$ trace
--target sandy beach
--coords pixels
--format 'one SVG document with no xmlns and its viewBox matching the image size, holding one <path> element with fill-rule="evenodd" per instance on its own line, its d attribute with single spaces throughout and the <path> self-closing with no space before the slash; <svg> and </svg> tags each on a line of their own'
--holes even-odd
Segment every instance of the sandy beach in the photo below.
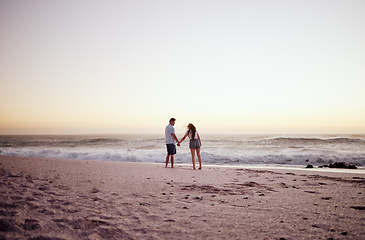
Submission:
<svg viewBox="0 0 365 240">
<path fill-rule="evenodd" d="M 190 165 L 164 169 L 164 164 L 129 163 L 0 156 L 0 239 L 239 239 L 365 239 L 365 171 L 336 173 L 316 170 L 274 169 L 257 169 L 218 167 L 203 167 L 203 170 L 192 170 Z"/>
</svg>

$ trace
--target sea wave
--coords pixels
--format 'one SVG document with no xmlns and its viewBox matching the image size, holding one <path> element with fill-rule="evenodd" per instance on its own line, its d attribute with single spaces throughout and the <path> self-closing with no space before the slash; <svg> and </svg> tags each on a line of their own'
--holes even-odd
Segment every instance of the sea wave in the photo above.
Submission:
<svg viewBox="0 0 365 240">
<path fill-rule="evenodd" d="M 315 166 L 328 164 L 338 161 L 342 161 L 359 166 L 365 166 L 365 135 L 311 135 L 305 136 L 293 135 L 289 136 L 283 135 L 279 136 L 267 135 L 263 136 L 249 135 L 202 135 L 202 155 L 204 164 L 212 164 L 225 165 L 240 164 L 245 165 L 249 164 L 288 165 L 297 165 L 301 166 L 311 164 Z M 166 153 L 164 136 L 157 135 L 86 135 L 54 136 L 50 135 L 40 136 L 0 136 L 0 155 L 24 156 L 89 160 L 132 162 L 165 162 Z M 191 163 L 191 158 L 187 140 L 179 149 L 174 161 L 178 163 Z"/>
<path fill-rule="evenodd" d="M 284 165 L 303 166 L 310 164 L 316 166 L 325 165 L 339 161 L 358 166 L 365 166 L 365 154 L 335 154 L 321 153 L 315 154 L 311 153 L 307 154 L 285 154 L 281 153 L 275 154 L 257 154 L 245 155 L 244 153 L 240 154 L 234 154 L 227 152 L 214 152 L 202 151 L 202 155 L 203 163 L 207 164 L 224 165 Z M 137 150 L 139 149 L 125 151 L 101 150 L 80 150 L 74 151 L 70 150 L 48 149 L 39 150 L 29 149 L 0 149 L 0 155 L 21 156 L 67 159 L 90 160 L 109 161 L 132 162 L 142 162 L 163 163 L 165 160 L 165 152 L 158 150 Z M 190 152 L 181 152 L 175 156 L 176 163 L 191 163 L 191 157 Z"/>
<path fill-rule="evenodd" d="M 64 147 L 76 147 L 83 146 L 102 145 L 122 143 L 126 140 L 116 138 L 98 137 L 93 138 L 87 137 L 83 138 L 77 137 L 72 137 L 46 136 L 42 137 L 26 136 L 9 136 L 11 137 L 4 138 L 4 137 L 0 139 L 0 147 L 34 147 L 41 146 Z"/>
<path fill-rule="evenodd" d="M 324 144 L 350 144 L 348 143 L 364 144 L 365 146 L 365 139 L 357 138 L 339 137 L 329 138 L 325 138 L 307 137 L 309 138 L 301 137 L 297 137 L 299 138 L 293 137 L 276 137 L 274 138 L 270 138 L 262 140 L 260 141 L 263 142 L 270 142 L 275 143 L 273 142 L 282 143 L 296 143 L 315 144 L 319 144 L 317 143 Z"/>
</svg>

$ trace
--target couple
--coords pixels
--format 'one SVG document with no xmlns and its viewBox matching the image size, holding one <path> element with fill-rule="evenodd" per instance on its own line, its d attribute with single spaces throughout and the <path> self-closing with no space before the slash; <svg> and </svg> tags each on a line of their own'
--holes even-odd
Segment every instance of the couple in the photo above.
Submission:
<svg viewBox="0 0 365 240">
<path fill-rule="evenodd" d="M 171 118 L 169 124 L 165 129 L 165 133 L 167 150 L 166 164 L 165 168 L 167 168 L 170 158 L 171 160 L 171 166 L 173 169 L 174 159 L 174 154 L 176 154 L 176 150 L 175 141 L 176 141 L 178 146 L 180 146 L 180 143 L 184 141 L 187 136 L 190 140 L 189 147 L 191 151 L 193 167 L 194 171 L 195 169 L 195 151 L 197 155 L 199 162 L 199 169 L 201 169 L 202 168 L 201 161 L 200 149 L 201 143 L 200 137 L 194 125 L 190 123 L 187 127 L 188 129 L 186 133 L 183 138 L 179 141 L 176 136 L 175 133 L 175 129 L 174 127 L 176 119 L 175 118 Z"/>
</svg>

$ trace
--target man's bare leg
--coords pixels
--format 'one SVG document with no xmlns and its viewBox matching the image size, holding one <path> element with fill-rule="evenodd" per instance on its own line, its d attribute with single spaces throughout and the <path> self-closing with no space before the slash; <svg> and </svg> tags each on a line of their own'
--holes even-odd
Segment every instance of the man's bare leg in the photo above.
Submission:
<svg viewBox="0 0 365 240">
<path fill-rule="evenodd" d="M 169 167 L 168 166 L 169 160 L 170 155 L 167 155 L 166 160 L 166 164 L 165 168 Z"/>
</svg>

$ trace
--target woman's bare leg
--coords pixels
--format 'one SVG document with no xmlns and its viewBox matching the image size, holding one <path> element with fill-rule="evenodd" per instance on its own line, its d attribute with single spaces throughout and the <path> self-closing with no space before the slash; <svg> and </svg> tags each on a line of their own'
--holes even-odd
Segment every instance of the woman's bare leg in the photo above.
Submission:
<svg viewBox="0 0 365 240">
<path fill-rule="evenodd" d="M 195 171 L 195 149 L 190 149 L 191 151 L 192 158 L 193 168 Z"/>
<path fill-rule="evenodd" d="M 199 164 L 199 169 L 203 168 L 202 167 L 202 161 L 200 152 L 200 148 L 197 148 L 196 150 L 198 158 Z"/>
</svg>

